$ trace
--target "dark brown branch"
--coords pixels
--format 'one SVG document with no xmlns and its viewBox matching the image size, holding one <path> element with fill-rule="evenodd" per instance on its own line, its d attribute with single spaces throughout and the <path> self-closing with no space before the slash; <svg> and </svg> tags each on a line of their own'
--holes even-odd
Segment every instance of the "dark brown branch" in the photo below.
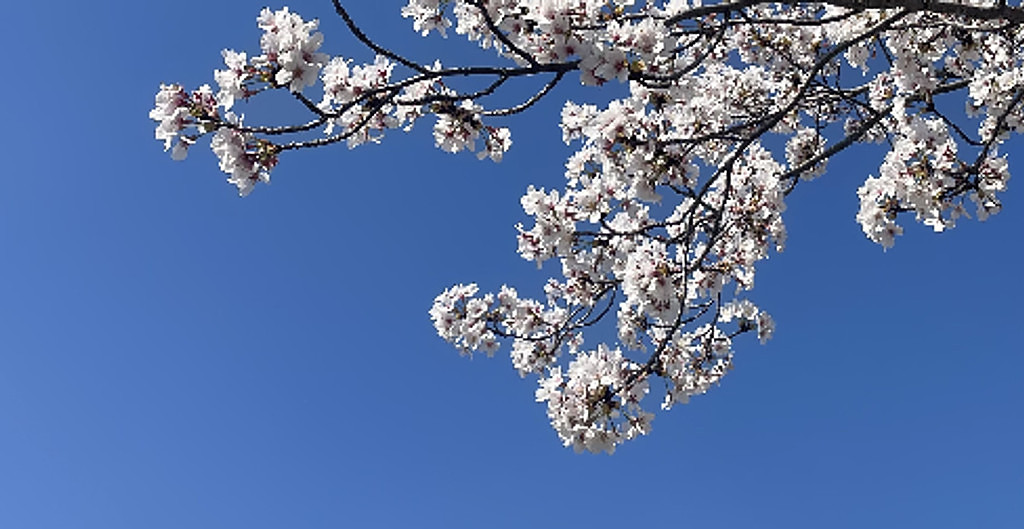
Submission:
<svg viewBox="0 0 1024 529">
<path fill-rule="evenodd" d="M 504 45 L 516 55 L 532 66 L 538 65 L 538 62 L 534 56 L 521 49 L 510 40 L 500 29 L 490 15 L 486 8 L 480 0 L 469 0 L 469 3 L 479 10 L 490 32 Z"/>
<path fill-rule="evenodd" d="M 336 12 L 343 20 L 352 34 L 361 42 L 379 55 L 387 57 L 421 74 L 429 72 L 429 69 L 415 62 L 405 58 L 381 46 L 368 37 L 355 23 L 348 13 L 341 4 L 340 0 L 332 0 Z"/>
<path fill-rule="evenodd" d="M 1006 6 L 1005 2 L 995 7 L 983 7 L 963 4 L 958 2 L 933 0 L 829 0 L 820 3 L 834 6 L 857 10 L 876 9 L 898 9 L 908 12 L 930 12 L 961 16 L 970 19 L 992 21 L 1001 20 L 1020 24 L 1024 22 L 1024 9 Z M 675 25 L 685 20 L 699 18 L 711 15 L 726 14 L 759 4 L 772 4 L 797 5 L 806 3 L 798 0 L 784 0 L 773 2 L 750 0 L 741 0 L 733 2 L 728 2 L 691 8 L 664 21 L 666 26 Z"/>
</svg>

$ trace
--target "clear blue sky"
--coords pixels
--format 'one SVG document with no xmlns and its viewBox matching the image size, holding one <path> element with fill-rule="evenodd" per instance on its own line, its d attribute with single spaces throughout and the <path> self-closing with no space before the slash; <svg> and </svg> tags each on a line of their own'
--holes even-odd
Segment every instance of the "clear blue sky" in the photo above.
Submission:
<svg viewBox="0 0 1024 529">
<path fill-rule="evenodd" d="M 2 152 L 0 206 L 0 529 L 703 527 L 707 528 L 1024 528 L 1023 313 L 1024 153 L 1019 139 L 1009 147 L 1014 174 L 1004 212 L 985 223 L 970 221 L 940 236 L 914 224 L 888 253 L 865 239 L 855 221 L 857 187 L 881 160 L 878 150 L 862 149 L 834 161 L 828 176 L 802 187 L 789 201 L 789 249 L 763 265 L 752 298 L 775 316 L 780 329 L 766 347 L 749 338 L 738 345 L 737 368 L 714 392 L 656 418 L 652 436 L 625 445 L 613 456 L 576 455 L 561 446 L 527 380 L 520 380 L 505 357 L 464 359 L 435 335 L 426 314 L 434 295 L 456 281 L 476 281 L 489 290 L 507 281 L 530 287 L 547 277 L 516 257 L 513 225 L 523 219 L 518 200 L 528 184 L 558 186 L 565 154 L 555 119 L 567 89 L 512 124 L 515 146 L 501 165 L 435 150 L 427 127 L 352 151 L 340 147 L 284 157 L 271 185 L 239 200 L 205 145 L 180 164 L 162 152 L 147 116 L 160 82 L 211 83 L 221 48 L 256 51 L 258 1 L 15 2 L 5 8 Z M 370 34 L 423 60 L 469 45 L 461 40 L 420 39 L 398 15 L 402 1 L 347 2 Z M 369 58 L 346 37 L 327 0 L 304 0 L 288 4 L 307 17 L 321 17 L 326 51 Z"/>
</svg>

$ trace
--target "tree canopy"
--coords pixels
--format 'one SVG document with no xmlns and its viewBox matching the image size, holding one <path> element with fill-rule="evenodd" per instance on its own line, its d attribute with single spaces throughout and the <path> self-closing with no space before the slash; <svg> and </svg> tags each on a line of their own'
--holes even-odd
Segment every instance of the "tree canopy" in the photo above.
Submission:
<svg viewBox="0 0 1024 529">
<path fill-rule="evenodd" d="M 559 119 L 564 141 L 577 147 L 565 166 L 565 186 L 560 189 L 529 188 L 520 201 L 533 225 L 517 227 L 520 256 L 539 265 L 557 259 L 559 272 L 545 283 L 543 299 L 529 299 L 510 286 L 483 295 L 476 284 L 453 285 L 436 298 L 429 314 L 439 334 L 463 353 L 493 353 L 506 343 L 518 373 L 539 377 L 536 400 L 546 403 L 551 424 L 565 444 L 579 450 L 612 452 L 620 443 L 649 432 L 653 415 L 648 397 L 654 392 L 664 410 L 709 390 L 732 368 L 733 344 L 744 333 L 768 340 L 776 328 L 768 313 L 748 299 L 758 263 L 787 242 L 783 215 L 788 194 L 826 172 L 830 159 L 856 143 L 880 144 L 879 169 L 860 186 L 857 219 L 868 238 L 886 248 L 892 246 L 906 216 L 942 232 L 968 216 L 983 220 L 999 211 L 1010 174 L 1000 144 L 1024 127 L 1024 8 L 1001 1 L 933 1 L 843 0 L 824 2 L 569 0 L 410 0 L 402 13 L 422 35 L 454 32 L 495 53 L 493 64 L 418 63 L 362 30 L 338 0 L 332 0 L 337 15 L 376 59 L 364 64 L 325 52 L 318 24 L 284 8 L 259 13 L 259 55 L 224 49 L 225 69 L 213 72 L 217 88 L 162 84 L 150 117 L 157 122 L 156 137 L 179 161 L 205 135 L 229 180 L 244 196 L 265 181 L 287 152 L 344 143 L 353 148 L 429 119 L 436 147 L 452 153 L 472 151 L 499 163 L 514 138 L 501 119 L 528 110 L 560 83 L 579 82 L 590 87 L 625 82 L 629 94 L 602 107 L 566 101 Z M 250 126 L 232 112 L 237 104 L 269 91 L 289 92 L 307 115 L 291 125 Z M 493 103 L 516 78 L 536 82 L 536 89 L 513 105 Z M 612 326 L 617 340 L 591 345 L 584 337 L 598 326 Z"/>
</svg>

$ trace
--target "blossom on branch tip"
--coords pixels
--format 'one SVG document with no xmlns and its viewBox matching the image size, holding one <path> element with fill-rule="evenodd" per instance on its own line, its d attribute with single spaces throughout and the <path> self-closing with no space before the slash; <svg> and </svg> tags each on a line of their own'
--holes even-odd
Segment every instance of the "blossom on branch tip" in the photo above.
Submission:
<svg viewBox="0 0 1024 529">
<path fill-rule="evenodd" d="M 258 140 L 251 134 L 242 132 L 233 127 L 225 126 L 217 130 L 211 141 L 211 148 L 219 160 L 220 169 L 229 175 L 228 182 L 236 186 L 240 196 L 248 196 L 257 182 L 270 183 L 270 170 L 277 164 L 277 150 L 270 142 Z M 227 122 L 240 126 L 243 119 L 228 112 Z"/>
<path fill-rule="evenodd" d="M 474 151 L 476 142 L 483 127 L 480 118 L 481 107 L 471 101 L 465 100 L 456 106 L 452 105 L 439 111 L 438 117 L 434 127 L 434 135 L 435 145 L 446 152 L 455 153 L 465 150 Z"/>
<path fill-rule="evenodd" d="M 488 157 L 495 162 L 501 162 L 503 158 L 504 153 L 508 151 L 512 144 L 511 135 L 508 128 L 498 128 L 486 127 L 487 135 L 485 142 L 485 149 L 478 153 L 477 157 L 481 159 Z"/>
<path fill-rule="evenodd" d="M 410 0 L 409 4 L 405 7 L 403 7 L 401 13 L 404 18 L 412 18 L 414 30 L 420 32 L 422 36 L 426 36 L 433 30 L 437 30 L 443 37 L 447 37 L 447 30 L 451 25 L 451 21 L 442 14 L 441 0 Z"/>
<path fill-rule="evenodd" d="M 246 54 L 227 49 L 221 51 L 227 70 L 216 70 L 213 74 L 220 89 L 216 96 L 219 105 L 223 107 L 225 111 L 230 110 L 236 100 L 247 97 L 248 93 L 244 84 L 253 74 L 249 69 Z"/>
</svg>

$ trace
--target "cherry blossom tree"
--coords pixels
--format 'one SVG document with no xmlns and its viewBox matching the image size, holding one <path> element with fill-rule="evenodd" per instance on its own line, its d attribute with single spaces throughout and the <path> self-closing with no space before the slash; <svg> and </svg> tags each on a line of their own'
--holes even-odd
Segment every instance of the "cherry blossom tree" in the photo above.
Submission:
<svg viewBox="0 0 1024 529">
<path fill-rule="evenodd" d="M 217 89 L 161 85 L 150 117 L 157 122 L 156 136 L 178 161 L 206 134 L 222 170 L 243 197 L 266 181 L 284 153 L 345 142 L 350 147 L 381 141 L 387 132 L 430 120 L 436 146 L 450 152 L 473 151 L 498 163 L 513 141 L 501 118 L 526 111 L 560 83 L 627 83 L 629 94 L 602 107 L 565 102 L 560 124 L 565 142 L 578 147 L 566 163 L 563 189 L 528 189 L 520 203 L 533 224 L 518 227 L 518 254 L 538 264 L 557 259 L 561 272 L 546 282 L 543 299 L 528 299 L 509 286 L 482 295 L 475 284 L 454 285 L 436 298 L 429 314 L 439 334 L 464 354 L 493 353 L 504 343 L 519 374 L 539 377 L 537 394 L 563 444 L 580 450 L 612 452 L 620 443 L 651 431 L 651 392 L 664 410 L 709 390 L 732 368 L 734 340 L 751 332 L 763 342 L 775 331 L 772 318 L 745 296 L 753 285 L 756 264 L 786 243 L 785 198 L 804 182 L 824 174 L 830 158 L 858 142 L 884 145 L 878 171 L 860 186 L 857 219 L 867 237 L 888 249 L 903 230 L 898 222 L 909 215 L 937 231 L 953 228 L 960 217 L 985 218 L 999 211 L 1009 175 L 1000 144 L 1024 126 L 1024 8 L 997 0 L 836 0 L 827 2 L 656 0 L 410 0 L 401 12 L 421 34 L 456 32 L 495 54 L 493 65 L 419 64 L 364 33 L 338 0 L 333 0 L 334 11 L 376 58 L 366 65 L 325 53 L 318 24 L 286 9 L 261 11 L 256 22 L 263 31 L 257 56 L 224 49 L 225 68 L 214 72 Z M 295 125 L 251 126 L 231 111 L 237 103 L 270 91 L 289 92 L 309 116 Z M 498 107 L 488 103 L 513 79 L 535 79 L 537 89 L 515 105 Z M 617 341 L 589 345 L 584 336 L 598 325 L 614 325 Z"/>
</svg>

